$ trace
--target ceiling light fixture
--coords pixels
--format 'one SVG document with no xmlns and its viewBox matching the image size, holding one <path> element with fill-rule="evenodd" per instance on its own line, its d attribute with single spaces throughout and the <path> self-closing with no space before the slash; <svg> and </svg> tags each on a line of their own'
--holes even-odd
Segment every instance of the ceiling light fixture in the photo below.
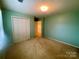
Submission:
<svg viewBox="0 0 79 59">
<path fill-rule="evenodd" d="M 22 0 L 17 0 L 22 3 L 24 1 Z"/>
<path fill-rule="evenodd" d="M 48 11 L 48 6 L 44 5 L 43 4 L 40 8 L 41 11 L 44 12 Z"/>
</svg>

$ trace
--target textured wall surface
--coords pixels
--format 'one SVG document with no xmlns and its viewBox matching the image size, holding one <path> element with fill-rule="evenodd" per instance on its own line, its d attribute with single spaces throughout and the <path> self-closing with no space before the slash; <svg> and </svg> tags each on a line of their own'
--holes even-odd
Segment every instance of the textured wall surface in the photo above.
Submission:
<svg viewBox="0 0 79 59">
<path fill-rule="evenodd" d="M 53 38 L 59 41 L 65 42 L 71 45 L 73 45 L 79 47 L 79 12 L 75 11 L 77 12 L 70 12 L 57 15 L 52 16 L 54 15 L 52 15 L 48 17 L 46 17 L 44 21 L 45 21 L 44 24 L 44 31 L 43 29 L 44 33 L 45 38 L 46 37 Z"/>
<path fill-rule="evenodd" d="M 0 8 L 0 59 L 3 59 L 4 58 L 4 54 L 9 42 L 7 39 L 6 34 L 4 32 L 2 19 L 2 11 L 1 13 L 2 10 Z"/>
</svg>

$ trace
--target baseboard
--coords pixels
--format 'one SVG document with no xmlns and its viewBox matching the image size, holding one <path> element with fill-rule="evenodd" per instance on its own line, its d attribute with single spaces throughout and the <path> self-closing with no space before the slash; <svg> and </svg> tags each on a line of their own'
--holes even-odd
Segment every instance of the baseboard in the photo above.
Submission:
<svg viewBox="0 0 79 59">
<path fill-rule="evenodd" d="M 58 42 L 71 46 L 75 48 L 79 48 L 79 46 L 76 46 L 72 44 L 70 44 L 66 42 L 55 39 L 54 39 L 47 37 L 47 38 Z"/>
</svg>

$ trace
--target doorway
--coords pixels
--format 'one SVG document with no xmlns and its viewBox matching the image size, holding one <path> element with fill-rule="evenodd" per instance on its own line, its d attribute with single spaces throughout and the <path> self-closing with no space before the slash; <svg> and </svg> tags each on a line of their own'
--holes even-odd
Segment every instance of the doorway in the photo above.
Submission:
<svg viewBox="0 0 79 59">
<path fill-rule="evenodd" d="M 40 37 L 41 39 L 42 35 L 42 20 L 39 18 L 35 17 L 34 19 L 35 23 L 35 37 L 39 37 L 38 38 Z"/>
</svg>

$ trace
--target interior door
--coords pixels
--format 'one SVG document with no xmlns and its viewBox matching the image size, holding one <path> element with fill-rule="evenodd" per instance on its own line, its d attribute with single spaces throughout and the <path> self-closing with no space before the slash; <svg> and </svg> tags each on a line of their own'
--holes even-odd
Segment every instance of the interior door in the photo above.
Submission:
<svg viewBox="0 0 79 59">
<path fill-rule="evenodd" d="M 13 34 L 13 38 L 15 43 L 18 42 L 25 41 L 23 40 L 28 40 L 30 37 L 30 19 L 26 18 L 28 19 L 24 18 L 22 18 L 12 17 L 12 24 Z"/>
</svg>

